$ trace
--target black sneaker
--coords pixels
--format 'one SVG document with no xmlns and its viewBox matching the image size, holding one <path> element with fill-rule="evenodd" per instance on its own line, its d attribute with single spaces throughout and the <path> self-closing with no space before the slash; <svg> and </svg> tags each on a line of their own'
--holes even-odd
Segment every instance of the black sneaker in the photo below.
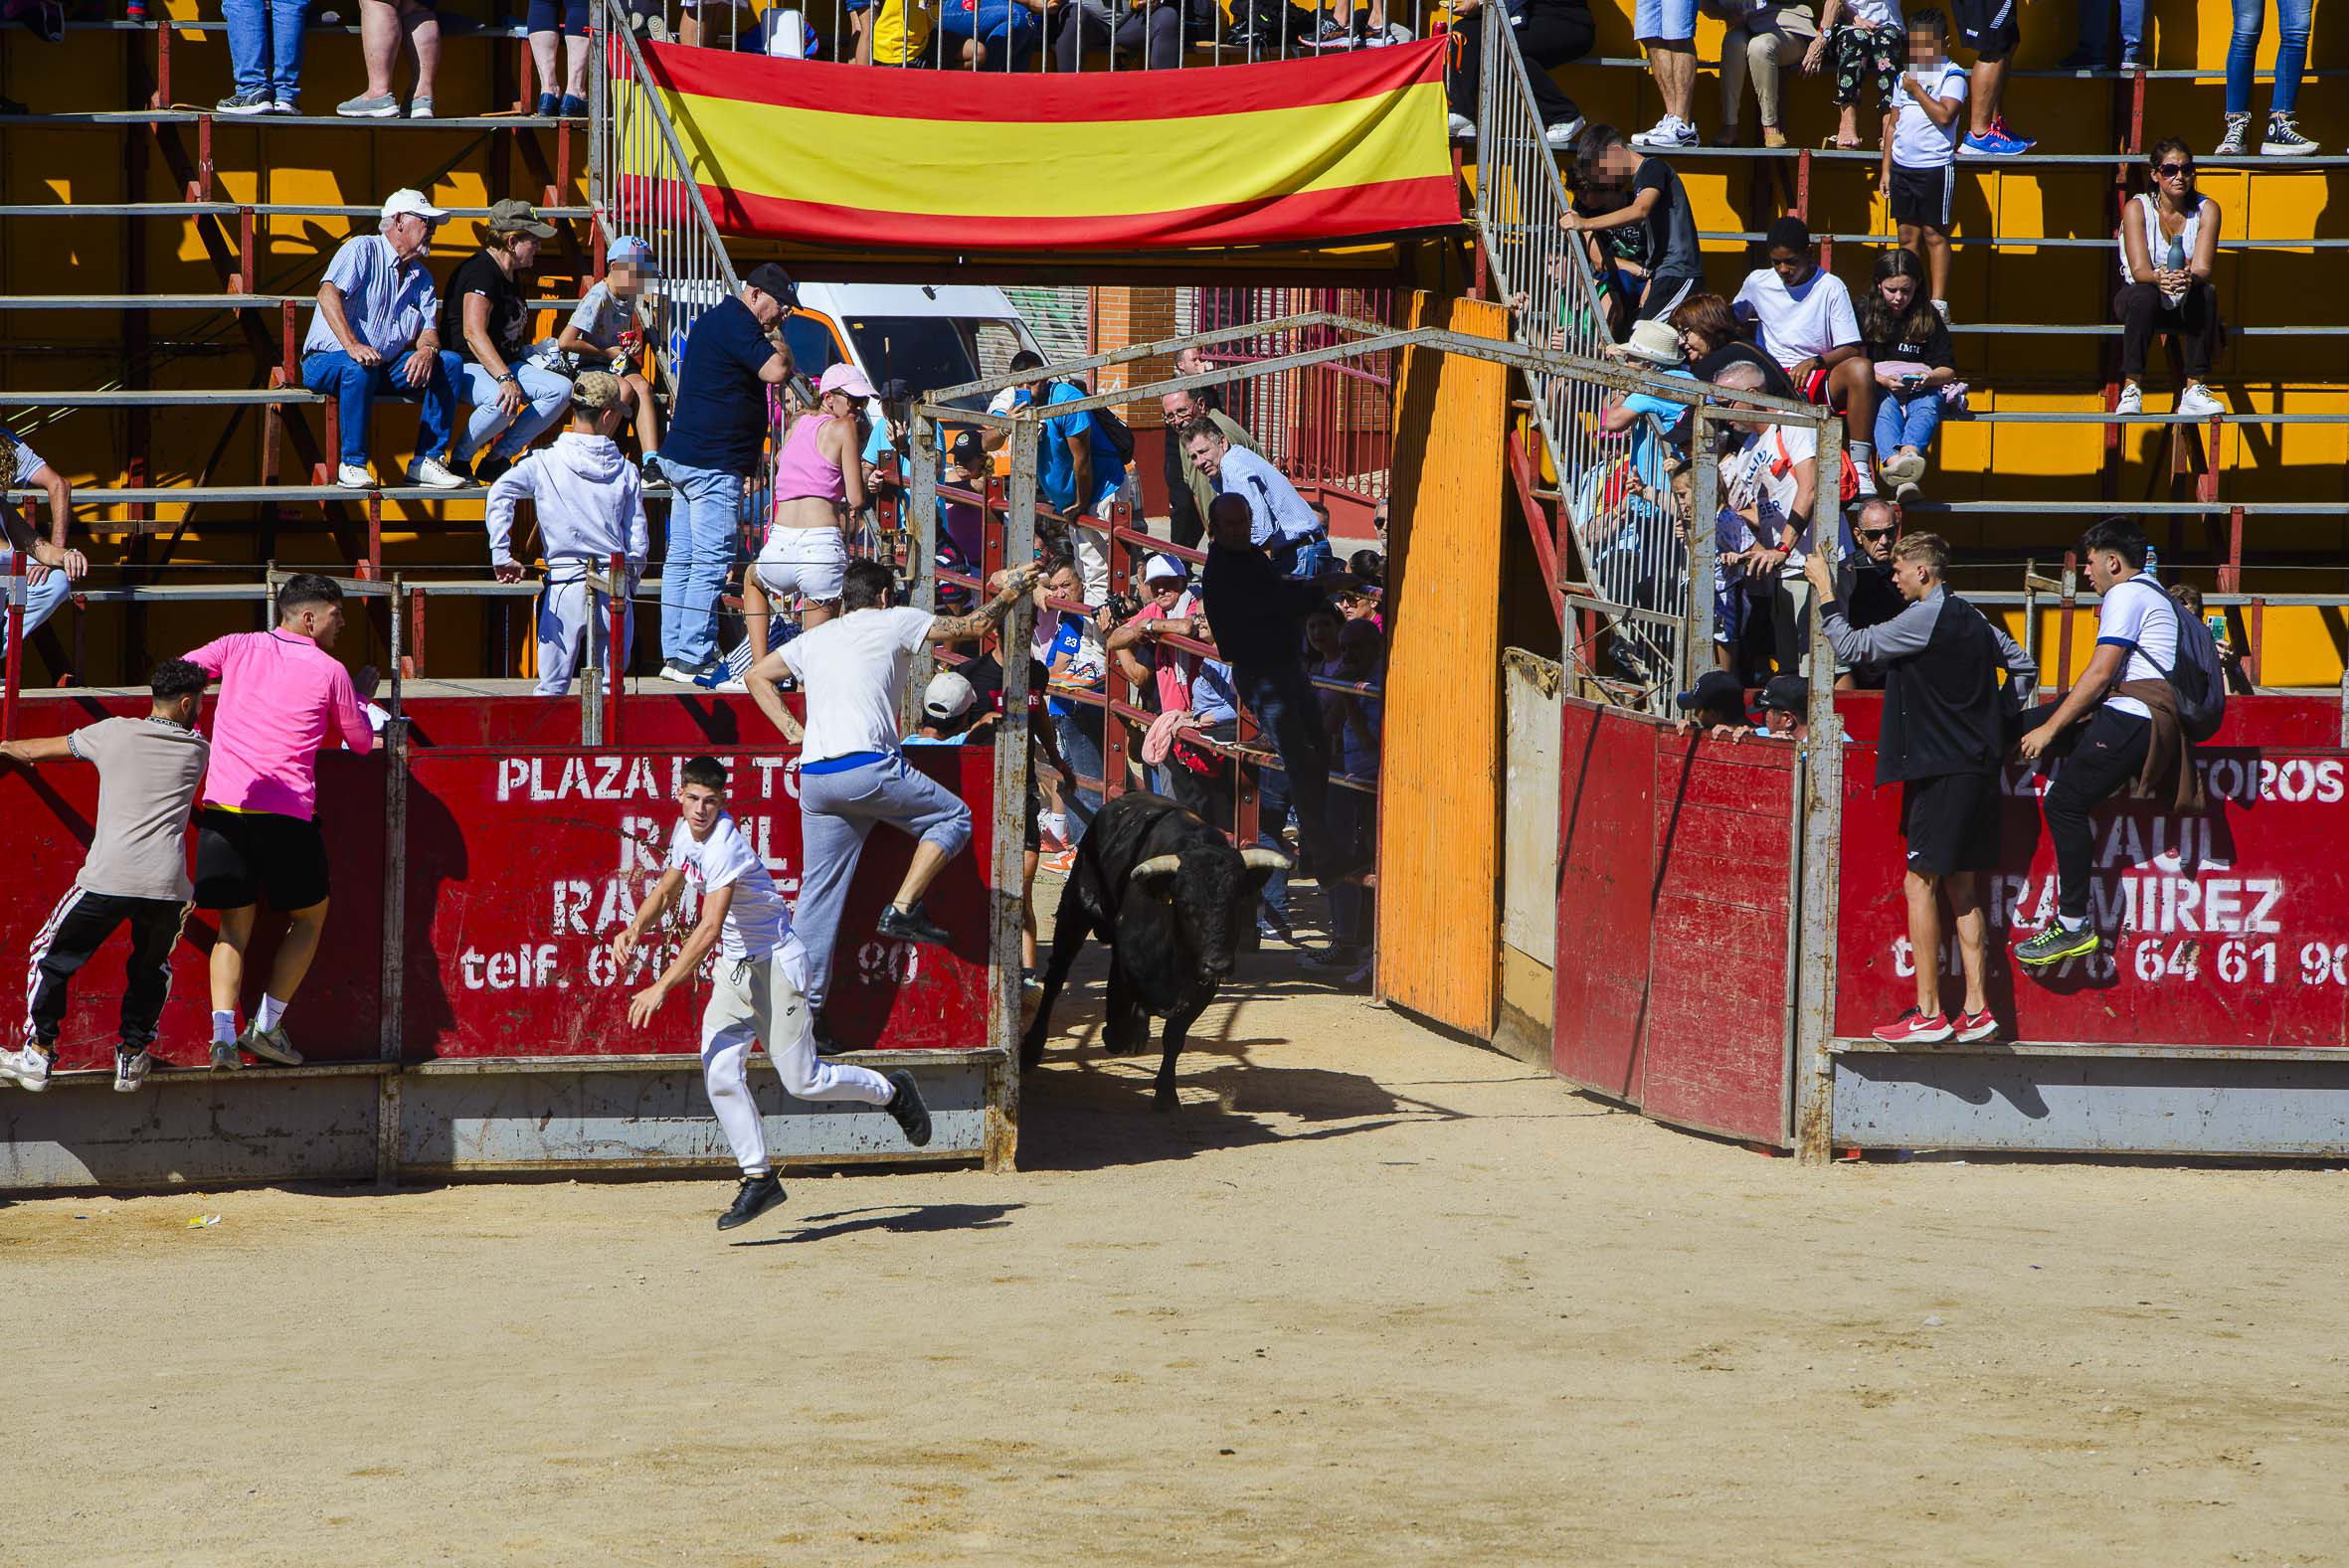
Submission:
<svg viewBox="0 0 2349 1568">
<path fill-rule="evenodd" d="M 886 1075 L 896 1092 L 884 1108 L 900 1127 L 909 1143 L 918 1147 L 928 1145 L 932 1136 L 931 1120 L 913 1075 L 906 1070 L 897 1070 Z"/>
<path fill-rule="evenodd" d="M 763 1175 L 742 1177 L 733 1205 L 715 1222 L 721 1232 L 746 1224 L 783 1201 L 785 1190 L 777 1177 L 771 1172 Z"/>
<path fill-rule="evenodd" d="M 927 917 L 918 901 L 911 910 L 901 911 L 893 905 L 886 906 L 876 925 L 876 932 L 884 937 L 937 946 L 946 946 L 950 940 L 948 934 Z"/>
<path fill-rule="evenodd" d="M 1316 971 L 1346 974 L 1357 968 L 1364 962 L 1365 951 L 1360 945 L 1333 943 L 1322 951 L 1304 955 L 1300 960 L 1303 966 Z"/>
</svg>

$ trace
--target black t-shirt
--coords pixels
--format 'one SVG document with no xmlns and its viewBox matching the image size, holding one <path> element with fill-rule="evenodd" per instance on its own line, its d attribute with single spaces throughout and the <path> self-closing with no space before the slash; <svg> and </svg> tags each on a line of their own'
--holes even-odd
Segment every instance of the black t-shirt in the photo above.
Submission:
<svg viewBox="0 0 2349 1568">
<path fill-rule="evenodd" d="M 1302 627 L 1308 612 L 1326 602 L 1326 595 L 1307 581 L 1285 574 L 1260 548 L 1230 549 L 1217 544 L 1209 549 L 1201 578 L 1203 608 L 1219 650 L 1234 668 L 1264 669 L 1301 661 Z"/>
<path fill-rule="evenodd" d="M 1734 341 L 1710 352 L 1692 365 L 1692 371 L 1701 382 L 1717 382 L 1721 371 L 1733 364 L 1751 364 L 1763 372 L 1762 393 L 1781 398 L 1794 399 L 1799 395 L 1782 367 L 1773 359 L 1749 343 Z"/>
<path fill-rule="evenodd" d="M 1892 360 L 1920 363 L 1932 368 L 1948 368 L 1954 365 L 1951 340 L 1947 328 L 1937 320 L 1931 330 L 1922 340 L 1883 339 L 1864 339 L 1866 355 L 1873 362 Z"/>
<path fill-rule="evenodd" d="M 527 302 L 519 284 L 501 268 L 488 251 L 481 251 L 461 262 L 452 274 L 444 301 L 440 329 L 443 348 L 458 352 L 467 363 L 478 362 L 464 335 L 464 301 L 472 294 L 482 294 L 490 301 L 486 333 L 509 366 L 521 358 L 529 346 Z"/>
<path fill-rule="evenodd" d="M 669 426 L 661 440 L 661 456 L 665 462 L 735 474 L 748 474 L 758 461 L 767 426 L 765 387 L 758 374 L 776 352 L 751 311 L 738 296 L 730 296 L 703 314 L 690 329 Z"/>
<path fill-rule="evenodd" d="M 1649 241 L 1647 253 L 1651 272 L 1656 276 L 1703 278 L 1703 265 L 1699 240 L 1689 200 L 1678 174 L 1664 160 L 1651 156 L 1642 159 L 1633 183 L 1634 200 L 1641 192 L 1654 190 L 1659 198 L 1646 219 Z"/>
</svg>

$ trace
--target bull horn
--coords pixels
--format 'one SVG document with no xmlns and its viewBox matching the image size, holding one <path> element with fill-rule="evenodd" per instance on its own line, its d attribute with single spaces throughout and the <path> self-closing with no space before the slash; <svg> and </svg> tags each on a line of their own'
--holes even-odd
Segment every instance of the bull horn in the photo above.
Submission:
<svg viewBox="0 0 2349 1568">
<path fill-rule="evenodd" d="M 1180 865 L 1179 856 L 1175 854 L 1162 854 L 1151 857 L 1136 865 L 1131 875 L 1132 880 L 1142 882 L 1161 877 L 1174 876 Z"/>
<path fill-rule="evenodd" d="M 1249 869 L 1289 870 L 1293 868 L 1293 861 L 1275 851 L 1258 847 L 1247 847 L 1240 851 L 1243 862 Z"/>
</svg>

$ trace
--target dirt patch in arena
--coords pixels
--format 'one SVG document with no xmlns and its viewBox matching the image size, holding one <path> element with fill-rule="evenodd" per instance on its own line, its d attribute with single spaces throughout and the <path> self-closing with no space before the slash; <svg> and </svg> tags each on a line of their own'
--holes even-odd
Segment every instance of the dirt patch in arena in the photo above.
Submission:
<svg viewBox="0 0 2349 1568">
<path fill-rule="evenodd" d="M 0 1562 L 2329 1562 L 2349 1539 L 2340 1265 L 2349 1182 L 2340 1172 L 1920 1161 L 1814 1170 L 1640 1123 L 1502 1056 L 1445 1040 L 1365 1001 L 1296 981 L 1273 955 L 1248 961 L 1245 998 L 1208 1014 L 1174 1117 L 1152 1112 L 1148 1060 L 1097 1054 L 1098 989 L 1084 987 L 1066 1040 L 1029 1084 L 1020 1173 L 862 1174 L 793 1179 L 786 1208 L 725 1239 L 710 1224 L 731 1188 L 720 1180 L 192 1194 L 0 1205 L 0 1302 L 13 1343 L 0 1411 L 15 1458 Z"/>
</svg>

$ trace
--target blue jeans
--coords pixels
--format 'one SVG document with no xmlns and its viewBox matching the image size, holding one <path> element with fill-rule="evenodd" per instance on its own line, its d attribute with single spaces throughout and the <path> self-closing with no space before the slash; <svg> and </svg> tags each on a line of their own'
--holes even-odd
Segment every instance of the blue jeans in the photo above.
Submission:
<svg viewBox="0 0 2349 1568">
<path fill-rule="evenodd" d="M 529 446 L 539 435 L 563 419 L 570 405 L 571 382 L 539 366 L 518 361 L 510 363 L 526 401 L 520 413 L 508 417 L 498 405 L 499 382 L 481 364 L 467 361 L 463 365 L 463 400 L 472 408 L 457 455 L 468 464 L 487 446 L 492 458 L 512 459 Z"/>
<path fill-rule="evenodd" d="M 2275 113 L 2292 113 L 2305 63 L 2314 0 L 2276 0 L 2279 26 L 2270 108 Z M 2250 111 L 2257 53 L 2262 30 L 2265 0 L 2234 0 L 2232 33 L 2227 62 L 2225 113 L 2234 114 Z"/>
<path fill-rule="evenodd" d="M 2101 59 L 2107 48 L 2113 0 L 2078 0 L 2078 44 L 2082 53 Z M 2142 42 L 2146 0 L 2118 0 L 2120 39 L 2125 51 L 2135 51 Z"/>
<path fill-rule="evenodd" d="M 1284 855 L 1289 853 L 1280 834 L 1293 813 L 1287 777 L 1277 770 L 1261 770 L 1258 780 L 1259 846 Z M 1264 882 L 1256 918 L 1259 931 L 1289 939 L 1292 925 L 1289 896 L 1290 871 L 1275 869 Z"/>
<path fill-rule="evenodd" d="M 339 407 L 340 462 L 361 466 L 367 465 L 369 419 L 372 403 L 379 398 L 423 401 L 417 455 L 439 458 L 446 453 L 453 433 L 457 408 L 456 384 L 462 360 L 454 351 L 441 350 L 434 370 L 422 388 L 410 386 L 400 372 L 409 355 L 391 355 L 375 368 L 363 367 L 340 349 L 306 353 L 302 363 L 303 385 L 311 391 L 335 395 Z"/>
<path fill-rule="evenodd" d="M 1879 399 L 1875 431 L 1876 449 L 1881 458 L 1901 446 L 1913 447 L 1922 452 L 1928 449 L 1941 422 L 1942 399 L 1937 388 L 1912 394 L 1882 394 Z"/>
<path fill-rule="evenodd" d="M 959 40 L 978 39 L 988 48 L 990 68 L 1003 65 L 1006 48 L 1010 62 L 1017 63 L 1034 44 L 1038 23 L 1034 12 L 1009 0 L 979 0 L 974 12 L 950 6 L 938 23 L 939 30 L 948 37 Z"/>
<path fill-rule="evenodd" d="M 664 460 L 659 467 L 673 490 L 661 584 L 661 645 L 666 663 L 685 669 L 703 669 L 716 662 L 716 606 L 733 559 L 744 491 L 744 476 L 714 469 L 696 468 Z"/>
<path fill-rule="evenodd" d="M 1099 709 L 1073 710 L 1051 716 L 1061 756 L 1075 775 L 1100 780 L 1105 766 Z M 1104 801 L 1099 789 L 1072 784 L 1063 797 L 1070 829 L 1066 840 L 1072 846 L 1078 843 Z"/>
<path fill-rule="evenodd" d="M 1234 683 L 1244 707 L 1253 715 L 1261 733 L 1271 739 L 1280 757 L 1304 854 L 1322 879 L 1347 868 L 1352 858 L 1334 835 L 1328 812 L 1330 759 L 1320 700 L 1299 660 L 1294 659 L 1266 667 L 1234 666 Z"/>
<path fill-rule="evenodd" d="M 28 582 L 21 631 L 27 638 L 51 617 L 69 597 L 72 585 L 62 570 L 52 570 L 37 584 Z M 6 579 L 16 562 L 15 553 L 0 539 L 0 637 L 5 637 Z M 19 569 L 28 576 L 35 563 L 29 554 Z"/>
<path fill-rule="evenodd" d="M 222 8 L 231 52 L 234 87 L 238 92 L 268 91 L 288 102 L 295 98 L 303 54 L 306 0 L 223 0 Z"/>
</svg>

